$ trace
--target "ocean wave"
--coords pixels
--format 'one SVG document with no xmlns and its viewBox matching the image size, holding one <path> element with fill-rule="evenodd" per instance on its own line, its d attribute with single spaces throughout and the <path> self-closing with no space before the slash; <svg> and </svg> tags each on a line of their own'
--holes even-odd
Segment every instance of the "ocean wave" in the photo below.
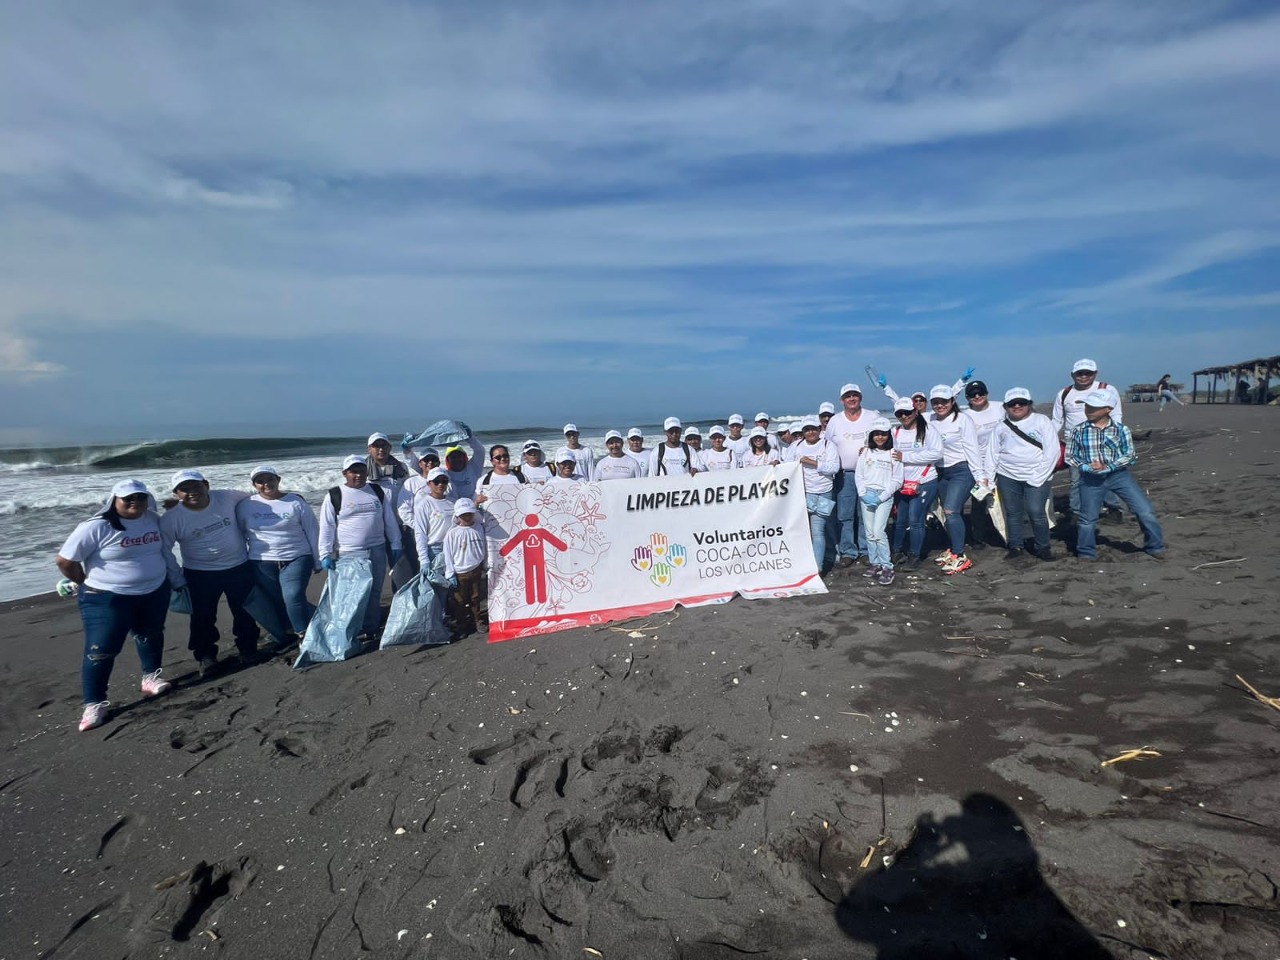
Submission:
<svg viewBox="0 0 1280 960">
<path fill-rule="evenodd" d="M 248 459 L 263 459 L 305 455 L 348 448 L 363 449 L 363 441 L 358 438 L 324 437 L 221 438 L 139 441 L 125 444 L 48 448 L 44 449 L 24 448 L 0 449 L 0 473 L 20 473 L 46 470 L 76 468 L 98 470 L 117 470 L 133 468 L 158 468 L 205 465 Z"/>
</svg>

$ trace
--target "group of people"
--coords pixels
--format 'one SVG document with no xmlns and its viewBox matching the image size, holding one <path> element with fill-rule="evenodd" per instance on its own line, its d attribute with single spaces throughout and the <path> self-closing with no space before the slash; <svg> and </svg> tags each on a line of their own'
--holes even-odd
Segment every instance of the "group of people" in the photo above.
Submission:
<svg viewBox="0 0 1280 960">
<path fill-rule="evenodd" d="M 962 574 L 973 566 L 969 553 L 991 540 L 989 511 L 997 498 L 1004 519 L 1008 560 L 1052 559 L 1047 512 L 1053 474 L 1063 465 L 1071 470 L 1070 509 L 1077 525 L 1076 552 L 1080 560 L 1096 559 L 1096 525 L 1102 511 L 1129 507 L 1142 529 L 1145 552 L 1158 559 L 1165 552 L 1162 532 L 1150 503 L 1129 471 L 1136 457 L 1116 388 L 1098 380 L 1096 362 L 1082 358 L 1072 368 L 1072 382 L 1054 395 L 1051 415 L 1034 412 L 1031 392 L 1018 386 L 1007 390 L 998 406 L 970 368 L 958 381 L 900 397 L 881 375 L 876 384 L 893 403 L 892 421 L 863 406 L 863 391 L 853 382 L 840 387 L 840 407 L 824 402 L 816 414 L 776 427 L 766 412 L 757 413 L 750 431 L 737 413 L 709 429 L 705 448 L 699 430 L 668 417 L 660 444 L 646 450 L 642 430 L 608 431 L 602 456 L 582 444 L 576 424 L 565 424 L 564 441 L 548 463 L 540 442 L 525 441 L 517 463 L 505 443 L 485 448 L 473 437 L 440 450 L 403 450 L 405 461 L 395 456 L 386 433 L 371 434 L 365 454 L 344 458 L 341 484 L 328 490 L 317 513 L 302 496 L 282 490 L 280 471 L 265 463 L 249 471 L 251 491 L 216 489 L 195 469 L 176 472 L 162 515 L 146 486 L 133 479 L 117 483 L 102 510 L 73 530 L 55 561 L 78 598 L 85 634 L 82 731 L 99 726 L 108 718 L 107 688 L 115 658 L 132 632 L 142 664 L 142 694 L 155 697 L 171 687 L 161 676 L 164 622 L 175 590 L 186 596 L 190 614 L 189 647 L 203 676 L 218 668 L 217 608 L 226 596 L 240 662 L 259 658 L 260 621 L 283 624 L 274 640 L 280 650 L 298 642 L 315 610 L 306 593 L 313 572 L 334 570 L 344 557 L 368 560 L 374 582 L 363 625 L 365 640 L 376 636 L 381 618 L 378 598 L 389 573 L 395 590 L 426 569 L 445 584 L 453 629 L 460 636 L 486 627 L 483 604 L 490 532 L 483 506 L 492 487 L 507 484 L 570 483 L 684 475 L 794 462 L 801 466 L 815 560 L 822 572 L 866 560 L 865 577 L 880 585 L 892 584 L 898 569 L 919 567 L 926 558 L 926 523 L 936 500 L 941 502 L 948 546 L 934 558 L 945 575 Z M 1030 549 L 1023 536 L 1027 519 L 1032 530 Z"/>
</svg>

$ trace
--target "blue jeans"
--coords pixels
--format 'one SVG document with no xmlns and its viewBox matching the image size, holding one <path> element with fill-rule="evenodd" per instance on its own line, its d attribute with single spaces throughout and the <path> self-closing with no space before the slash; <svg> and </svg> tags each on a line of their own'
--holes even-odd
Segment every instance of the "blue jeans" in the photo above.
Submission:
<svg viewBox="0 0 1280 960">
<path fill-rule="evenodd" d="M 302 635 L 315 612 L 315 606 L 307 599 L 307 590 L 315 564 L 314 558 L 310 553 L 287 561 L 263 560 L 253 561 L 255 581 L 261 595 L 267 598 L 276 609 L 281 621 L 289 624 L 296 634 Z"/>
<path fill-rule="evenodd" d="M 951 466 L 943 466 L 939 468 L 939 483 L 951 553 L 958 555 L 964 554 L 966 534 L 963 513 L 963 508 L 970 495 L 975 480 L 967 461 Z"/>
<path fill-rule="evenodd" d="M 167 581 L 155 590 L 145 595 L 126 595 L 82 586 L 77 598 L 85 635 L 84 658 L 82 664 L 82 694 L 85 705 L 105 701 L 115 657 L 122 651 L 126 636 L 132 631 L 144 675 L 161 668 L 164 643 L 164 626 L 168 608 L 170 590 Z"/>
<path fill-rule="evenodd" d="M 364 558 L 369 560 L 371 567 L 372 582 L 369 600 L 366 606 L 362 632 L 372 635 L 377 633 L 381 625 L 381 596 L 387 573 L 388 561 L 387 550 L 381 547 L 367 550 L 355 550 L 347 551 L 344 556 Z"/>
<path fill-rule="evenodd" d="M 882 502 L 874 509 L 859 502 L 861 528 L 866 535 L 868 561 L 871 565 L 892 569 L 892 564 L 887 531 L 888 520 L 895 501 L 891 498 Z"/>
<path fill-rule="evenodd" d="M 234 640 L 241 655 L 252 655 L 256 652 L 260 631 L 257 623 L 244 608 L 244 602 L 255 585 L 253 563 L 247 561 L 228 570 L 208 571 L 183 568 L 191 600 L 190 634 L 188 647 L 197 660 L 216 658 L 219 635 L 216 625 L 218 600 L 225 594 L 232 615 Z"/>
<path fill-rule="evenodd" d="M 1159 406 L 1159 410 L 1162 412 L 1165 406 L 1170 402 L 1174 402 L 1181 406 L 1185 404 L 1171 391 L 1167 390 L 1160 391 Z"/>
<path fill-rule="evenodd" d="M 816 512 L 809 512 L 810 529 L 817 567 L 821 573 L 825 562 L 826 538 L 826 530 L 830 517 L 822 515 Z M 832 502 L 834 509 L 834 499 L 829 491 L 823 494 L 807 494 Z"/>
<path fill-rule="evenodd" d="M 838 529 L 837 556 L 855 559 L 861 555 L 869 555 L 869 540 L 865 526 L 861 521 L 861 510 L 856 486 L 855 471 L 849 470 L 837 474 L 836 516 Z"/>
<path fill-rule="evenodd" d="M 894 553 L 901 553 L 909 530 L 910 536 L 909 556 L 918 559 L 923 557 L 927 518 L 938 493 L 938 481 L 934 478 L 918 485 L 916 495 L 908 497 L 899 493 L 895 495 L 897 513 L 894 526 L 893 541 Z"/>
<path fill-rule="evenodd" d="M 1078 517 L 1081 509 L 1080 498 L 1080 486 L 1081 470 L 1075 466 L 1070 466 L 1071 486 L 1070 484 L 1069 499 L 1070 509 L 1073 517 Z M 1123 505 L 1120 499 L 1112 491 L 1107 491 L 1104 497 L 1104 502 L 1107 507 L 1122 509 Z"/>
<path fill-rule="evenodd" d="M 1103 498 L 1109 492 L 1119 497 L 1134 513 L 1144 537 L 1144 552 L 1159 556 L 1164 550 L 1163 534 L 1151 503 L 1127 468 L 1121 468 L 1108 474 L 1081 473 L 1081 510 L 1077 518 L 1077 555 L 1091 559 L 1096 557 L 1096 523 Z"/>
<path fill-rule="evenodd" d="M 1007 544 L 1010 549 L 1023 549 L 1025 541 L 1023 520 L 1029 512 L 1036 551 L 1040 552 L 1050 549 L 1050 529 L 1045 509 L 1052 491 L 1051 479 L 1038 487 L 997 473 L 996 483 L 1005 517 L 1007 532 Z"/>
</svg>

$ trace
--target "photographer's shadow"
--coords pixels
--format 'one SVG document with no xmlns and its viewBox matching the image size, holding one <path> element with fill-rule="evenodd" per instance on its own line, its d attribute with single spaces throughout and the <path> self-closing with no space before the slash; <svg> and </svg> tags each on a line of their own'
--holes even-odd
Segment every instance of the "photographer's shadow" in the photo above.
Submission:
<svg viewBox="0 0 1280 960">
<path fill-rule="evenodd" d="M 918 818 L 915 836 L 890 867 L 874 871 L 851 889 L 836 909 L 837 922 L 849 937 L 876 946 L 878 960 L 988 960 L 1015 957 L 1021 960 L 1111 960 L 1111 955 L 1073 915 L 1041 877 L 1036 852 L 1015 811 L 991 795 L 975 793 L 965 799 L 960 813 L 939 821 L 928 815 Z"/>
</svg>

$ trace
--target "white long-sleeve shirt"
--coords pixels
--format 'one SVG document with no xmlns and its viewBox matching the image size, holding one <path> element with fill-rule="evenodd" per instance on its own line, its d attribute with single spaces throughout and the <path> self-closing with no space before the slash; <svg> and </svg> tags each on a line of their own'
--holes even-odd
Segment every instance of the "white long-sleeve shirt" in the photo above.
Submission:
<svg viewBox="0 0 1280 960">
<path fill-rule="evenodd" d="M 337 487 L 340 493 L 341 510 L 336 515 L 331 498 L 327 494 L 321 505 L 319 544 L 321 556 L 331 556 L 336 551 L 340 555 L 354 551 L 370 551 L 388 546 L 393 550 L 399 550 L 402 546 L 400 529 L 391 494 L 385 494 L 381 500 L 366 486 L 355 488 L 344 485 Z"/>
<path fill-rule="evenodd" d="M 1069 439 L 1076 428 L 1086 421 L 1084 402 L 1084 397 L 1095 390 L 1099 390 L 1108 394 L 1112 404 L 1111 419 L 1119 423 L 1123 423 L 1123 413 L 1120 395 L 1114 387 L 1095 381 L 1092 385 L 1080 391 L 1073 385 L 1069 388 L 1059 389 L 1056 394 L 1051 417 L 1055 432 L 1062 435 L 1063 439 Z"/>
<path fill-rule="evenodd" d="M 917 439 L 917 430 L 914 424 L 910 427 L 897 427 L 893 428 L 894 448 L 902 453 L 902 463 L 904 470 L 904 481 L 927 482 L 937 478 L 937 466 L 941 463 L 943 456 L 943 446 L 940 432 L 926 422 L 926 430 L 923 442 Z"/>
<path fill-rule="evenodd" d="M 1004 418 L 1005 412 L 1002 406 L 989 402 L 986 408 L 980 411 L 970 406 L 965 409 L 962 415 L 970 418 L 974 424 L 980 449 L 984 451 L 984 458 L 986 445 L 992 432 L 997 424 Z"/>
<path fill-rule="evenodd" d="M 421 475 L 414 475 L 406 479 L 400 487 L 396 500 L 396 513 L 403 527 L 412 527 L 413 504 L 415 497 L 420 494 L 426 496 L 429 485 Z"/>
<path fill-rule="evenodd" d="M 1002 420 L 992 432 L 986 449 L 987 475 L 993 478 L 998 474 L 1039 487 L 1051 478 L 1055 470 L 1060 452 L 1056 429 L 1048 416 L 1034 412 L 1015 424 L 1020 430 L 1040 443 L 1040 448 L 1019 436 Z"/>
<path fill-rule="evenodd" d="M 976 429 L 972 419 L 961 413 L 956 416 L 947 415 L 941 419 L 932 414 L 929 423 L 929 430 L 938 432 L 941 436 L 943 445 L 943 456 L 942 465 L 948 467 L 964 463 L 968 464 L 976 479 L 982 475 L 985 465 L 985 458 L 978 442 Z"/>
<path fill-rule="evenodd" d="M 892 451 L 867 448 L 859 455 L 855 467 L 855 484 L 860 497 L 874 490 L 878 492 L 879 499 L 881 503 L 892 498 L 903 484 L 904 470 L 902 463 L 892 458 Z"/>
<path fill-rule="evenodd" d="M 453 513 L 454 501 L 447 498 L 433 498 L 429 493 L 414 498 L 412 526 L 414 532 L 415 546 L 423 569 L 428 568 L 430 563 L 429 548 L 441 545 L 454 520 Z"/>
<path fill-rule="evenodd" d="M 839 455 L 834 445 L 823 438 L 811 444 L 803 440 L 791 445 L 791 459 L 798 463 L 803 458 L 813 458 L 816 462 L 816 466 L 802 464 L 803 476 L 806 494 L 821 494 L 830 493 L 833 488 L 833 477 L 840 469 Z"/>
<path fill-rule="evenodd" d="M 470 526 L 455 523 L 444 536 L 443 549 L 445 576 L 451 577 L 461 573 L 468 573 L 483 566 L 487 558 L 488 550 L 487 525 L 483 514 L 477 514 L 475 522 Z"/>
<path fill-rule="evenodd" d="M 210 504 L 202 510 L 194 510 L 181 503 L 169 509 L 160 517 L 160 530 L 165 548 L 170 551 L 176 543 L 181 553 L 182 567 L 202 571 L 218 571 L 231 569 L 247 561 L 248 557 L 246 542 L 236 518 L 236 508 L 240 502 L 249 498 L 250 494 L 244 491 L 217 489 L 209 491 Z"/>
<path fill-rule="evenodd" d="M 308 502 L 297 493 L 288 493 L 277 499 L 271 499 L 255 494 L 237 505 L 236 514 L 241 531 L 246 540 L 249 559 L 283 562 L 310 554 L 317 564 L 321 555 L 318 548 L 319 524 L 314 511 Z"/>
<path fill-rule="evenodd" d="M 867 443 L 867 435 L 870 423 L 879 417 L 876 413 L 860 409 L 858 418 L 851 420 L 844 411 L 837 412 L 827 424 L 825 438 L 835 446 L 839 456 L 841 470 L 847 471 L 856 469 L 859 452 Z"/>
<path fill-rule="evenodd" d="M 475 437 L 471 437 L 467 442 L 471 449 L 471 455 L 465 468 L 460 471 L 455 471 L 447 467 L 447 455 L 445 459 L 445 467 L 449 477 L 448 495 L 452 500 L 464 497 L 473 499 L 476 494 L 476 484 L 485 471 L 486 449 Z"/>
</svg>

